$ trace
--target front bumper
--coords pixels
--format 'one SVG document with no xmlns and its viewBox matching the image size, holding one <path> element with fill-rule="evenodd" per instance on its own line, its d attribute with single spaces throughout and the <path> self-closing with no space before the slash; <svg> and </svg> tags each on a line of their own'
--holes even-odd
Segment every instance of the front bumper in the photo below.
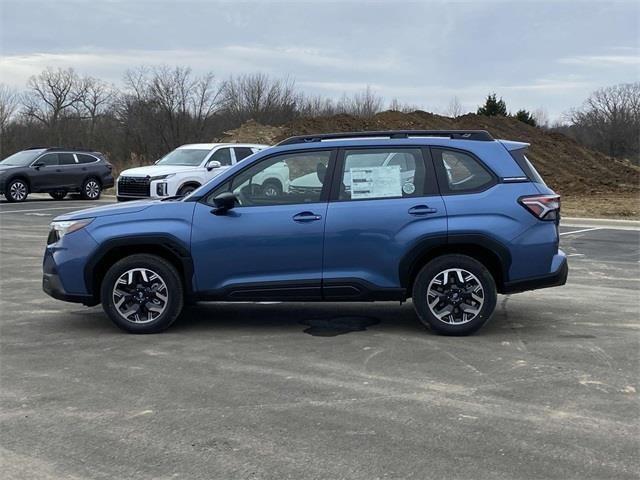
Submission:
<svg viewBox="0 0 640 480">
<path fill-rule="evenodd" d="M 43 273 L 43 278 L 42 283 L 43 291 L 53 298 L 64 301 L 76 303 L 81 303 L 90 306 L 95 305 L 96 303 L 92 295 L 82 294 L 70 294 L 65 291 L 58 275 L 54 273 Z"/>
<path fill-rule="evenodd" d="M 560 251 L 554 258 L 554 263 L 559 266 L 550 273 L 546 275 L 510 282 L 505 282 L 500 293 L 509 294 L 544 288 L 560 286 L 565 285 L 568 277 L 568 265 L 566 255 Z"/>
</svg>

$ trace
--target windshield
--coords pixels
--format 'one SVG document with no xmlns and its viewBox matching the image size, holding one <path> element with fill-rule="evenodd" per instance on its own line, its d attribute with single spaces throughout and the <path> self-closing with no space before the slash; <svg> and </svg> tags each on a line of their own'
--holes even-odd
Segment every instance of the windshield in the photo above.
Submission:
<svg viewBox="0 0 640 480">
<path fill-rule="evenodd" d="M 176 149 L 169 153 L 157 162 L 157 165 L 172 165 L 195 166 L 201 165 L 201 163 L 211 150 L 189 149 Z"/>
<path fill-rule="evenodd" d="M 0 165 L 7 166 L 26 166 L 30 165 L 32 161 L 36 159 L 44 150 L 42 148 L 37 150 L 31 150 L 21 151 L 14 154 L 6 158 L 0 162 Z"/>
</svg>

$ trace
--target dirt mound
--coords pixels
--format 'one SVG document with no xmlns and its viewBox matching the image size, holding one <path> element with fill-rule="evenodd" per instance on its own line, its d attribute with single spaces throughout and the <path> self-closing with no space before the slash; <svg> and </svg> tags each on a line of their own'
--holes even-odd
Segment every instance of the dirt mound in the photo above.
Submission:
<svg viewBox="0 0 640 480">
<path fill-rule="evenodd" d="M 593 193 L 632 192 L 639 192 L 640 169 L 625 161 L 613 160 L 600 153 L 582 146 L 572 139 L 561 134 L 534 127 L 514 119 L 503 117 L 489 117 L 470 114 L 453 119 L 421 111 L 406 113 L 387 111 L 368 119 L 342 115 L 327 117 L 300 119 L 283 126 L 281 135 L 276 137 L 277 141 L 292 135 L 346 131 L 399 129 L 487 129 L 494 137 L 531 143 L 529 157 L 552 188 L 565 195 Z"/>
<path fill-rule="evenodd" d="M 224 132 L 223 136 L 214 141 L 229 143 L 258 143 L 272 145 L 278 142 L 282 138 L 284 127 L 276 127 L 267 125 L 263 125 L 253 120 L 249 120 L 239 127 L 239 128 Z"/>
</svg>

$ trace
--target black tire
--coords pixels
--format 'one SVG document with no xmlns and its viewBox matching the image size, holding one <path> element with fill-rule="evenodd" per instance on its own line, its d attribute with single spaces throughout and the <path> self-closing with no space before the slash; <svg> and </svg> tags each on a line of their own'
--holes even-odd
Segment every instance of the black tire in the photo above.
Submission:
<svg viewBox="0 0 640 480">
<path fill-rule="evenodd" d="M 55 200 L 62 200 L 66 197 L 67 193 L 66 191 L 58 191 L 54 192 L 50 192 L 49 195 Z"/>
<path fill-rule="evenodd" d="M 80 193 L 82 200 L 97 200 L 101 197 L 102 186 L 100 182 L 97 178 L 93 177 L 88 177 L 83 183 L 81 187 Z"/>
<path fill-rule="evenodd" d="M 22 202 L 26 200 L 29 192 L 29 189 L 27 184 L 24 180 L 20 179 L 15 179 L 6 184 L 5 197 L 7 201 L 13 203 Z"/>
<path fill-rule="evenodd" d="M 191 193 L 195 190 L 200 187 L 200 185 L 188 184 L 183 186 L 178 190 L 177 195 L 184 196 L 185 196 Z"/>
<path fill-rule="evenodd" d="M 438 257 L 431 261 L 420 270 L 413 285 L 412 298 L 414 307 L 421 322 L 438 333 L 448 335 L 470 335 L 486 324 L 495 309 L 497 297 L 496 287 L 494 278 L 484 265 L 475 259 L 465 255 L 452 254 Z M 429 303 L 433 303 L 438 298 L 438 302 L 431 307 Z M 442 318 L 437 317 L 436 313 L 440 314 Z M 479 284 L 481 290 L 476 290 Z M 428 292 L 431 284 L 432 290 Z M 447 280 L 446 284 L 442 281 Z"/>
<path fill-rule="evenodd" d="M 103 279 L 101 287 L 101 297 L 103 309 L 116 326 L 130 333 L 144 334 L 161 332 L 170 326 L 176 319 L 182 311 L 184 301 L 183 286 L 181 279 L 174 266 L 162 258 L 154 255 L 142 254 L 136 254 L 124 258 L 115 263 L 107 272 Z M 148 282 L 145 283 L 140 272 L 134 271 L 131 287 L 124 285 L 118 288 L 118 292 L 126 293 L 124 300 L 119 309 L 114 298 L 118 296 L 114 288 L 120 277 L 135 269 L 144 269 L 147 273 Z M 146 306 L 151 305 L 163 309 L 156 318 L 148 318 L 154 315 Z M 163 305 L 153 305 L 154 301 L 163 302 L 160 297 L 156 295 L 155 291 L 161 292 L 162 296 L 167 298 Z M 128 318 L 123 315 L 120 309 L 127 311 L 133 309 L 134 313 L 129 314 Z M 149 270 L 158 276 L 154 279 L 148 275 Z M 145 292 L 140 290 L 140 284 L 144 290 L 146 285 L 150 291 Z M 164 288 L 153 288 L 164 282 Z M 142 302 L 136 301 L 142 297 L 146 298 Z"/>
<path fill-rule="evenodd" d="M 263 183 L 262 188 L 262 192 L 264 196 L 275 197 L 280 197 L 283 192 L 282 186 L 278 180 L 268 180 Z"/>
</svg>

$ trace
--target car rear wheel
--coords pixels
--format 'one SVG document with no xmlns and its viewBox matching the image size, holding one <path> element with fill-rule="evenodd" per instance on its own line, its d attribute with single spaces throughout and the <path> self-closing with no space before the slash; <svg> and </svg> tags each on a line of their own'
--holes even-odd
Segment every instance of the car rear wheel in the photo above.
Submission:
<svg viewBox="0 0 640 480">
<path fill-rule="evenodd" d="M 484 265 L 473 258 L 463 255 L 444 255 L 431 261 L 420 270 L 414 283 L 412 295 L 413 304 L 422 323 L 439 333 L 449 335 L 467 335 L 475 332 L 489 320 L 495 308 L 497 297 L 495 282 L 491 274 Z"/>
<path fill-rule="evenodd" d="M 49 195 L 55 200 L 61 200 L 65 198 L 67 194 L 67 192 L 65 191 L 57 191 L 55 192 L 50 192 Z"/>
<path fill-rule="evenodd" d="M 183 288 L 181 279 L 173 265 L 158 256 L 143 254 L 135 254 L 120 260 L 112 266 L 104 277 L 101 289 L 102 306 L 109 318 L 120 328 L 131 333 L 155 333 L 165 330 L 176 320 L 183 307 Z"/>
<path fill-rule="evenodd" d="M 28 195 L 28 186 L 24 180 L 19 179 L 15 179 L 7 184 L 5 194 L 5 198 L 10 202 L 21 202 L 25 201 Z"/>
<path fill-rule="evenodd" d="M 100 198 L 102 188 L 100 183 L 97 179 L 93 178 L 87 178 L 83 183 L 81 190 L 81 195 L 82 199 L 87 200 L 96 200 Z"/>
</svg>

